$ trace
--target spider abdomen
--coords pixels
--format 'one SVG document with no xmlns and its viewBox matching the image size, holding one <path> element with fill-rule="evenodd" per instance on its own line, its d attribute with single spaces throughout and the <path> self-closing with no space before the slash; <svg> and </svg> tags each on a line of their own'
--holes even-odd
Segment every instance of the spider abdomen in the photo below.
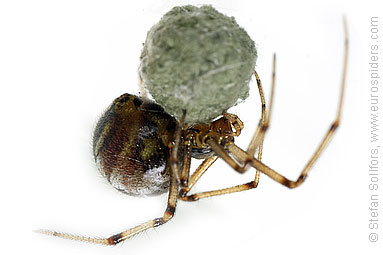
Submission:
<svg viewBox="0 0 383 255">
<path fill-rule="evenodd" d="M 97 123 L 93 139 L 93 152 L 95 160 L 102 175 L 111 183 L 113 187 L 125 193 L 132 195 L 154 195 L 166 192 L 169 186 L 169 171 L 168 162 L 169 152 L 168 145 L 171 141 L 177 123 L 175 119 L 164 111 L 159 105 L 152 103 L 146 103 L 134 95 L 125 94 L 115 99 Z"/>
</svg>

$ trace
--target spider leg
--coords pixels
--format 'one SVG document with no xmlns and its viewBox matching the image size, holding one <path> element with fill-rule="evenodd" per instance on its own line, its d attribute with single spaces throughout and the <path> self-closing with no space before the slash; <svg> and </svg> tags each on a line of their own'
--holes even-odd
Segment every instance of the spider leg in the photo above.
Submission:
<svg viewBox="0 0 383 255">
<path fill-rule="evenodd" d="M 44 234 L 72 240 L 107 245 L 114 245 L 132 237 L 148 229 L 152 228 L 157 227 L 169 221 L 174 215 L 177 201 L 178 191 L 178 184 L 174 176 L 171 179 L 167 207 L 165 211 L 163 216 L 146 222 L 130 229 L 112 236 L 108 238 L 94 238 L 77 235 L 70 234 L 47 230 L 37 230 L 36 232 Z"/>
<path fill-rule="evenodd" d="M 218 158 L 218 156 L 212 156 L 212 157 L 205 159 L 194 172 L 190 177 L 188 181 L 188 183 L 186 187 L 181 188 L 180 193 L 180 198 L 178 199 L 185 200 L 189 200 L 187 194 L 192 188 L 195 184 L 200 178 L 207 170 Z"/>
<path fill-rule="evenodd" d="M 257 81 L 261 98 L 262 106 L 262 115 L 261 120 L 258 125 L 251 140 L 247 149 L 247 153 L 250 155 L 249 159 L 254 156 L 256 150 L 259 146 L 258 156 L 258 160 L 261 160 L 261 156 L 262 152 L 264 136 L 270 124 L 270 119 L 273 102 L 275 86 L 275 78 L 276 70 L 275 72 L 276 62 L 276 56 L 274 53 L 273 57 L 272 78 L 271 92 L 270 97 L 269 108 L 267 112 L 267 118 L 265 113 L 266 109 L 264 97 L 263 95 L 261 82 L 259 76 L 255 71 L 255 74 Z"/>
<path fill-rule="evenodd" d="M 262 122 L 264 126 L 265 125 L 266 109 L 266 105 L 262 87 L 262 84 L 258 74 L 255 70 L 254 72 L 254 76 L 255 75 L 259 92 L 261 101 L 262 109 L 261 124 Z M 259 128 L 257 128 L 248 146 L 247 151 L 249 155 L 254 155 L 257 148 L 256 143 L 255 145 L 256 138 L 259 132 Z M 262 152 L 262 150 L 261 148 L 259 150 L 261 155 Z M 259 146 L 262 147 L 261 145 Z"/>
<path fill-rule="evenodd" d="M 306 165 L 301 172 L 300 176 L 294 181 L 288 179 L 255 158 L 249 158 L 250 155 L 234 144 L 232 143 L 226 145 L 226 149 L 237 159 L 241 161 L 247 161 L 250 165 L 286 187 L 293 188 L 300 186 L 306 178 L 308 173 L 327 145 L 339 126 L 342 110 L 343 100 L 345 88 L 347 68 L 348 58 L 348 35 L 346 22 L 344 19 L 344 31 L 345 35 L 344 48 L 343 69 L 341 81 L 341 88 L 339 102 L 335 119 L 328 130 L 314 153 Z M 212 149 L 226 161 L 234 169 L 239 172 L 243 172 L 238 164 L 233 164 L 234 160 L 229 155 L 222 147 L 213 141 Z M 263 126 L 261 129 L 261 134 L 264 133 L 267 127 Z M 268 115 L 267 119 L 269 119 Z"/>
<path fill-rule="evenodd" d="M 262 84 L 257 72 L 255 70 L 254 72 L 256 79 L 259 93 L 261 101 L 262 109 L 261 122 L 264 126 L 265 122 L 266 110 L 266 105 L 263 92 Z M 258 185 L 260 176 L 260 171 L 256 169 L 256 172 L 253 185 L 255 189 Z M 263 146 L 263 142 L 263 138 L 258 148 L 258 159 L 260 162 L 262 158 Z M 255 144 L 253 145 L 250 143 L 247 150 L 249 155 L 254 155 L 256 149 Z M 245 163 L 243 167 L 247 167 Z M 256 134 L 252 135 L 256 137 Z M 273 72 L 274 74 L 274 69 Z"/>
<path fill-rule="evenodd" d="M 240 170 L 244 170 L 244 168 L 232 159 L 225 150 L 222 146 L 217 143 L 211 138 L 208 142 L 212 149 L 216 152 L 217 156 L 214 156 L 205 160 L 193 174 L 189 181 L 189 185 L 187 188 L 181 189 L 181 195 L 180 199 L 186 201 L 196 201 L 200 199 L 214 196 L 227 194 L 237 192 L 248 190 L 257 187 L 258 182 L 255 180 L 244 184 L 233 186 L 228 188 L 220 189 L 204 192 L 197 193 L 189 195 L 186 195 L 187 193 L 195 183 L 210 166 L 212 164 L 216 161 L 218 157 L 222 158 L 231 166 L 238 171 Z M 241 161 L 244 162 L 244 160 Z"/>
<path fill-rule="evenodd" d="M 214 196 L 227 194 L 231 193 L 238 192 L 258 187 L 256 181 L 252 181 L 248 183 L 227 188 L 214 190 L 210 191 L 197 193 L 189 195 L 187 194 L 199 179 L 207 170 L 218 158 L 218 156 L 212 156 L 212 157 L 205 159 L 192 175 L 189 180 L 187 187 L 181 189 L 179 199 L 185 201 L 196 201 L 200 199 Z M 242 167 L 238 165 L 239 169 Z"/>
<path fill-rule="evenodd" d="M 187 187 L 189 182 L 190 167 L 191 161 L 191 146 L 189 145 L 187 145 L 184 150 L 184 155 L 182 167 L 180 181 L 181 187 Z"/>
<path fill-rule="evenodd" d="M 215 196 L 228 194 L 247 190 L 251 189 L 256 188 L 255 184 L 255 180 L 247 183 L 230 187 L 228 188 L 213 190 L 205 192 L 196 193 L 191 195 L 188 195 L 179 199 L 186 201 L 196 201 L 200 199 Z"/>
<path fill-rule="evenodd" d="M 172 172 L 172 174 L 180 185 L 181 181 L 178 164 L 178 150 L 180 145 L 181 139 L 181 135 L 184 123 L 185 115 L 186 115 L 186 111 L 184 109 L 181 119 L 178 124 L 175 131 L 174 137 L 174 141 L 173 143 L 169 145 L 170 153 L 169 161 Z"/>
<path fill-rule="evenodd" d="M 258 148 L 258 160 L 261 161 L 263 148 L 264 135 L 260 136 L 259 134 L 262 127 L 266 127 L 264 133 L 269 125 L 272 104 L 274 95 L 275 81 L 275 67 L 276 57 L 274 53 L 273 57 L 272 80 L 271 92 L 270 99 L 270 103 L 267 120 L 266 117 L 266 104 L 265 100 L 261 81 L 257 72 L 255 70 L 254 73 L 256 79 L 262 107 L 262 113 L 261 120 L 257 127 L 249 144 L 247 149 L 247 153 L 251 156 L 244 163 L 242 171 L 246 171 L 247 165 L 248 160 L 253 157 L 257 148 Z M 254 189 L 258 186 L 260 175 L 260 171 L 256 170 L 254 181 Z"/>
</svg>

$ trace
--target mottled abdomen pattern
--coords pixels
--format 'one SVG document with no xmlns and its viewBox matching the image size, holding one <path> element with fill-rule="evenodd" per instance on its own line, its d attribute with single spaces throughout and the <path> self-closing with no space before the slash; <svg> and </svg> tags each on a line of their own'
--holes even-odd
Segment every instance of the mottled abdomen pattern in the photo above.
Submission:
<svg viewBox="0 0 383 255">
<path fill-rule="evenodd" d="M 128 94 L 124 94 L 114 100 L 98 122 L 94 133 L 93 142 L 93 152 L 95 160 L 102 175 L 117 189 L 125 193 L 132 195 L 154 195 L 166 192 L 169 186 L 170 174 L 168 163 L 169 153 L 168 145 L 172 140 L 177 123 L 175 119 L 164 111 L 162 107 L 156 104 L 144 102 L 136 96 Z"/>
</svg>

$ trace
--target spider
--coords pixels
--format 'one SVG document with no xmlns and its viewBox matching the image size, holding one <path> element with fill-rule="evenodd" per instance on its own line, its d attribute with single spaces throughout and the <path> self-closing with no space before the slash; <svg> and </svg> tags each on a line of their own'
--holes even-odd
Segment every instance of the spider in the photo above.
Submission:
<svg viewBox="0 0 383 255">
<path fill-rule="evenodd" d="M 155 103 L 143 100 L 136 96 L 128 94 L 124 94 L 113 101 L 99 121 L 94 132 L 93 145 L 93 153 L 99 169 L 103 176 L 118 190 L 131 195 L 157 195 L 168 191 L 168 200 L 166 210 L 162 216 L 148 221 L 125 231 L 106 238 L 94 238 L 64 233 L 48 230 L 40 230 L 36 232 L 68 239 L 107 245 L 114 245 L 130 238 L 148 229 L 157 227 L 166 223 L 174 216 L 177 200 L 194 201 L 209 197 L 243 191 L 256 188 L 259 182 L 260 172 L 288 188 L 296 188 L 303 183 L 313 165 L 329 142 L 340 122 L 345 85 L 348 54 L 348 36 L 346 24 L 344 19 L 344 55 L 340 94 L 336 117 L 314 153 L 296 180 L 289 180 L 265 164 L 261 160 L 264 136 L 269 126 L 275 85 L 275 77 L 276 55 L 273 56 L 272 81 L 269 106 L 267 113 L 261 81 L 256 71 L 254 71 L 262 105 L 262 116 L 246 151 L 237 146 L 234 142 L 234 137 L 239 136 L 244 126 L 238 116 L 223 111 L 223 116 L 207 124 L 200 123 L 190 125 L 184 122 L 186 111 L 179 121 L 164 111 L 162 107 Z M 218 158 L 221 158 L 238 173 L 244 173 L 250 166 L 256 169 L 255 178 L 247 183 L 227 188 L 192 194 L 188 194 L 191 189 L 201 177 Z M 190 173 L 191 158 L 205 159 L 191 175 Z M 258 149 L 257 158 L 253 157 Z"/>
</svg>

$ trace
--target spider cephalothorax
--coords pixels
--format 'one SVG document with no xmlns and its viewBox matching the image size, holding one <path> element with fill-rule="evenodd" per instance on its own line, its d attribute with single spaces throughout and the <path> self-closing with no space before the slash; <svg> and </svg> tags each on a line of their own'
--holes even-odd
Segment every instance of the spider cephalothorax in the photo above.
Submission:
<svg viewBox="0 0 383 255">
<path fill-rule="evenodd" d="M 212 155 L 213 151 L 208 143 L 208 139 L 213 139 L 219 144 L 223 146 L 229 142 L 234 142 L 234 137 L 239 136 L 243 128 L 243 124 L 241 120 L 235 115 L 224 112 L 222 117 L 210 123 L 206 124 L 195 124 L 185 127 L 183 134 L 185 142 L 185 146 L 190 146 L 192 151 L 192 157 L 202 159 L 206 158 Z"/>
</svg>

